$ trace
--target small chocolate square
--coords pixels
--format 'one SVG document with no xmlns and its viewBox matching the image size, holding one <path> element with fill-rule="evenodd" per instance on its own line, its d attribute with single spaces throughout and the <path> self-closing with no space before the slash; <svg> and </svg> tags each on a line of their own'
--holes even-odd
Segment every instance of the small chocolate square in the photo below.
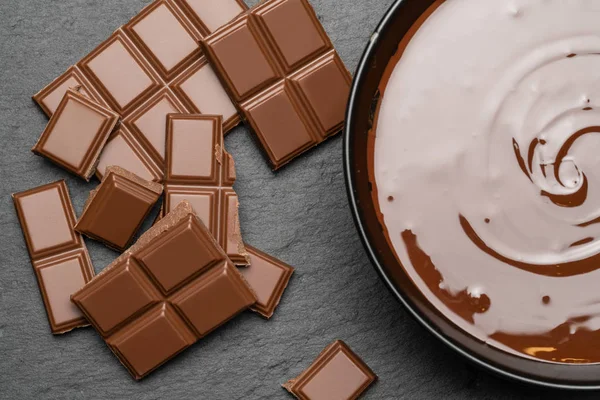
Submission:
<svg viewBox="0 0 600 400">
<path fill-rule="evenodd" d="M 175 229 L 152 242 L 151 246 L 133 255 L 145 268 L 151 275 L 162 290 L 166 294 L 218 262 L 223 261 L 223 257 L 205 244 L 211 239 L 206 239 L 207 233 L 200 227 L 198 218 L 190 217 L 187 221 Z"/>
<path fill-rule="evenodd" d="M 100 185 L 91 193 L 80 218 L 75 227 L 78 232 L 95 239 L 103 242 L 109 246 L 121 251 L 129 245 L 133 237 L 152 208 L 157 201 L 162 192 L 162 185 L 144 180 L 129 172 L 118 167 L 108 167 L 108 171 Z"/>
<path fill-rule="evenodd" d="M 287 390 L 300 400 L 327 400 L 336 399 L 355 400 L 378 378 L 365 363 L 341 340 L 337 340 L 326 348 L 311 365 L 299 376 L 283 385 Z"/>
<path fill-rule="evenodd" d="M 262 6 L 253 11 L 259 22 L 265 29 L 284 65 L 286 72 L 290 72 L 308 59 L 312 58 L 332 47 L 329 39 L 310 6 L 302 0 L 279 0 L 267 2 Z"/>
<path fill-rule="evenodd" d="M 198 32 L 186 23 L 177 10 L 169 1 L 159 0 L 147 7 L 122 28 L 127 32 L 138 47 L 147 57 L 165 80 L 170 80 L 199 57 L 201 51 L 197 41 L 200 36 Z"/>
<path fill-rule="evenodd" d="M 206 41 L 207 51 L 213 56 L 213 60 L 220 66 L 223 76 L 228 82 L 234 98 L 239 101 L 253 94 L 278 80 L 281 76 L 275 63 L 271 60 L 266 47 L 262 41 L 257 27 L 251 18 L 246 16 L 240 18 L 234 23 L 218 31 Z"/>
<path fill-rule="evenodd" d="M 73 90 L 69 89 L 63 98 L 56 111 L 51 118 L 45 130 L 32 150 L 36 154 L 45 157 L 74 174 L 86 180 L 90 179 L 94 172 L 96 163 L 101 151 L 109 136 L 118 121 L 118 115 L 110 110 L 80 94 Z"/>
<path fill-rule="evenodd" d="M 275 170 L 299 154 L 318 143 L 306 120 L 302 115 L 299 105 L 294 101 L 289 89 L 282 83 L 265 92 L 261 97 L 257 97 L 246 103 L 242 104 L 242 109 L 245 117 L 255 131 L 260 142 L 267 153 Z"/>
<path fill-rule="evenodd" d="M 78 66 L 89 80 L 97 87 L 113 109 L 120 113 L 124 113 L 140 104 L 145 99 L 157 91 L 160 86 L 160 80 L 140 54 L 136 50 L 132 43 L 122 31 L 118 30 L 114 34 L 95 50 L 79 62 Z"/>
</svg>

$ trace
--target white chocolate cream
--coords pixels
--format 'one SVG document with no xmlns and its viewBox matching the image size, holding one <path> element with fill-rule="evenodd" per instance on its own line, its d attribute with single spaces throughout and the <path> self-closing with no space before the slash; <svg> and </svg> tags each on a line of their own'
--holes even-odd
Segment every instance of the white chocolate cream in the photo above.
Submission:
<svg viewBox="0 0 600 400">
<path fill-rule="evenodd" d="M 437 2 L 414 36 L 398 49 L 403 53 L 391 71 L 378 111 L 374 155 L 374 173 L 380 211 L 389 239 L 404 269 L 433 305 L 457 325 L 480 340 L 512 353 L 549 362 L 578 363 L 600 363 L 600 0 L 449 0 Z"/>
</svg>

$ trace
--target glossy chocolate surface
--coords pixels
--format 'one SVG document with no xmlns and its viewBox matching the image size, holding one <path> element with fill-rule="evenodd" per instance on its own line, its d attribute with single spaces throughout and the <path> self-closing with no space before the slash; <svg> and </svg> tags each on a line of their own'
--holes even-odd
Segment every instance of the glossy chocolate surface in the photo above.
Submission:
<svg viewBox="0 0 600 400">
<path fill-rule="evenodd" d="M 306 0 L 270 0 L 262 3 L 202 40 L 207 55 L 230 95 L 255 133 L 273 168 L 278 169 L 293 159 L 341 130 L 350 84 L 350 75 L 338 55 L 310 5 Z"/>
<path fill-rule="evenodd" d="M 249 308 L 267 318 L 271 318 L 275 310 L 278 305 L 292 275 L 294 271 L 294 268 L 268 254 L 246 244 L 246 249 L 250 259 L 250 266 L 239 270 L 255 293 L 257 297 L 257 302 Z"/>
<path fill-rule="evenodd" d="M 235 180 L 235 168 L 233 158 L 223 148 L 222 116 L 170 114 L 167 120 L 167 148 L 165 180 L 165 197 L 162 214 L 170 213 L 181 201 L 186 200 L 191 204 L 197 214 L 213 234 L 230 259 L 237 265 L 248 265 L 249 259 L 242 240 L 238 213 L 239 201 L 233 187 Z"/>
<path fill-rule="evenodd" d="M 122 251 L 129 246 L 135 234 L 150 211 L 161 195 L 163 190 L 162 185 L 145 180 L 130 172 L 119 167 L 112 166 L 107 169 L 107 173 L 98 187 L 91 192 L 82 214 L 75 226 L 75 230 L 89 237 L 100 241 L 117 250 Z"/>
<path fill-rule="evenodd" d="M 145 8 L 127 24 L 119 28 L 104 42 L 36 95 L 34 99 L 49 116 L 56 110 L 56 100 L 69 88 L 78 87 L 81 93 L 109 107 L 123 117 L 123 126 L 136 138 L 129 143 L 130 148 L 140 147 L 134 156 L 129 150 L 126 158 L 121 158 L 122 153 L 113 149 L 124 149 L 123 143 L 116 143 L 100 157 L 100 164 L 104 168 L 109 165 L 126 167 L 140 163 L 157 165 L 149 168 L 161 181 L 164 163 L 166 115 L 170 113 L 198 113 L 224 115 L 224 128 L 226 133 L 241 121 L 237 112 L 206 60 L 202 55 L 198 41 L 218 26 L 230 20 L 247 8 L 241 1 L 225 1 L 222 7 L 213 1 L 193 0 L 156 0 Z"/>
<path fill-rule="evenodd" d="M 12 195 L 14 203 L 41 292 L 51 329 L 53 334 L 64 333 L 78 327 L 87 326 L 88 322 L 70 300 L 70 295 L 79 289 L 95 275 L 85 244 L 81 235 L 74 231 L 75 215 L 65 182 L 62 180 Z"/>
<path fill-rule="evenodd" d="M 205 226 L 195 214 L 190 204 L 184 201 L 169 214 L 140 237 L 138 241 L 81 290 L 74 294 L 72 298 L 114 353 L 135 379 L 141 378 L 254 303 L 257 298 Z"/>
<path fill-rule="evenodd" d="M 302 374 L 282 385 L 299 400 L 356 400 L 373 382 L 377 381 L 377 376 L 371 370 L 342 340 L 337 340 L 326 348 L 317 358 Z"/>
<path fill-rule="evenodd" d="M 101 151 L 109 136 L 118 121 L 118 115 L 109 109 L 97 103 L 74 90 L 68 89 L 37 143 L 32 150 L 35 154 L 45 157 L 83 179 L 88 180 L 93 175 L 97 161 Z"/>
</svg>

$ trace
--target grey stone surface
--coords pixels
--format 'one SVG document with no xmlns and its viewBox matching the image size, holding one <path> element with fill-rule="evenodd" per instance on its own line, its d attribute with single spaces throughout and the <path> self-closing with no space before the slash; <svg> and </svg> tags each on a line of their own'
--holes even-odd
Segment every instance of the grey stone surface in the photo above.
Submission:
<svg viewBox="0 0 600 400">
<path fill-rule="evenodd" d="M 273 319 L 269 322 L 247 312 L 198 343 L 141 382 L 134 382 L 92 329 L 80 329 L 59 337 L 52 336 L 12 203 L 10 194 L 66 177 L 78 214 L 95 182 L 85 183 L 29 152 L 48 120 L 29 98 L 93 48 L 146 4 L 148 0 L 0 0 L 0 386 L 1 399 L 156 398 L 223 399 L 291 399 L 279 385 L 302 371 L 326 345 L 338 338 L 345 340 L 381 378 L 366 394 L 364 399 L 416 399 L 437 398 L 460 399 L 508 399 L 565 398 L 567 393 L 553 394 L 499 380 L 469 366 L 426 333 L 395 301 L 370 265 L 361 246 L 347 204 L 342 168 L 341 136 L 333 139 L 302 157 L 278 173 L 271 172 L 245 127 L 237 127 L 226 139 L 226 146 L 236 159 L 238 178 L 236 186 L 241 202 L 241 223 L 246 241 L 296 266 L 295 274 Z M 349 69 L 354 71 L 368 37 L 392 0 L 312 0 L 312 4 Z M 102 270 L 117 254 L 97 243 L 87 241 L 96 271 Z"/>
</svg>

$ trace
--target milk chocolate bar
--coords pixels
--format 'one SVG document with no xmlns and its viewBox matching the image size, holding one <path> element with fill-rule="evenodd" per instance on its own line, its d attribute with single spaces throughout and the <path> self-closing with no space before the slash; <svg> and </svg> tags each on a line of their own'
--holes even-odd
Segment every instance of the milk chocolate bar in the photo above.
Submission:
<svg viewBox="0 0 600 400">
<path fill-rule="evenodd" d="M 62 180 L 12 195 L 21 226 L 46 309 L 52 334 L 64 333 L 78 327 L 88 326 L 88 323 L 79 310 L 70 302 L 70 295 L 92 279 L 94 271 L 87 249 L 81 235 L 74 231 L 75 215 L 65 182 Z"/>
<path fill-rule="evenodd" d="M 91 192 L 82 214 L 75 226 L 75 230 L 89 237 L 103 242 L 107 245 L 119 251 L 125 250 L 132 240 L 135 234 L 154 205 L 158 200 L 163 190 L 163 186 L 157 183 L 144 180 L 136 175 L 119 167 L 112 166 L 107 169 L 107 173 L 99 186 Z"/>
<path fill-rule="evenodd" d="M 141 236 L 139 240 L 86 286 L 72 296 L 72 300 L 82 311 L 110 348 L 135 379 L 141 378 L 254 303 L 257 298 L 205 226 L 195 214 L 190 204 L 185 200 L 158 223 Z"/>
<path fill-rule="evenodd" d="M 250 257 L 250 267 L 239 269 L 249 285 L 254 291 L 257 297 L 257 302 L 249 308 L 267 318 L 271 318 L 280 301 L 283 294 L 294 271 L 294 268 L 275 258 L 253 247 L 246 245 L 246 249 Z"/>
<path fill-rule="evenodd" d="M 296 157 L 340 131 L 343 124 L 351 77 L 337 53 L 309 3 L 305 0 L 266 0 L 203 39 L 202 43 L 206 54 L 230 96 L 254 131 L 273 168 L 278 169 Z"/>
<path fill-rule="evenodd" d="M 222 116 L 170 114 L 167 119 L 167 129 L 165 187 L 165 199 L 162 211 L 163 215 L 171 211 L 183 200 L 189 201 L 197 214 L 213 234 L 230 259 L 237 265 L 247 265 L 249 261 L 241 236 L 238 212 L 238 196 L 232 188 L 236 178 L 233 158 L 223 149 Z"/>
<path fill-rule="evenodd" d="M 68 89 L 37 143 L 32 150 L 35 154 L 45 157 L 76 175 L 88 181 L 93 174 L 101 151 L 118 120 L 119 116 L 111 110 L 73 90 Z"/>
<path fill-rule="evenodd" d="M 310 366 L 296 378 L 287 382 L 283 387 L 300 400 L 327 400 L 334 399 L 355 400 L 378 378 L 369 367 L 341 340 L 337 340 L 326 348 Z"/>
<path fill-rule="evenodd" d="M 49 115 L 54 114 L 56 99 L 70 87 L 78 87 L 82 94 L 108 106 L 122 117 L 124 126 L 135 139 L 124 144 L 121 136 L 114 136 L 109 144 L 109 150 L 101 156 L 102 172 L 107 165 L 115 165 L 127 168 L 128 164 L 152 164 L 148 168 L 161 179 L 164 163 L 166 115 L 170 113 L 199 113 L 223 115 L 224 131 L 228 131 L 241 121 L 237 112 L 210 66 L 202 55 L 198 41 L 221 25 L 247 9 L 241 0 L 221 0 L 217 2 L 201 0 L 156 0 L 145 8 L 127 24 L 118 29 L 104 42 L 61 76 L 33 97 L 43 110 Z"/>
</svg>

